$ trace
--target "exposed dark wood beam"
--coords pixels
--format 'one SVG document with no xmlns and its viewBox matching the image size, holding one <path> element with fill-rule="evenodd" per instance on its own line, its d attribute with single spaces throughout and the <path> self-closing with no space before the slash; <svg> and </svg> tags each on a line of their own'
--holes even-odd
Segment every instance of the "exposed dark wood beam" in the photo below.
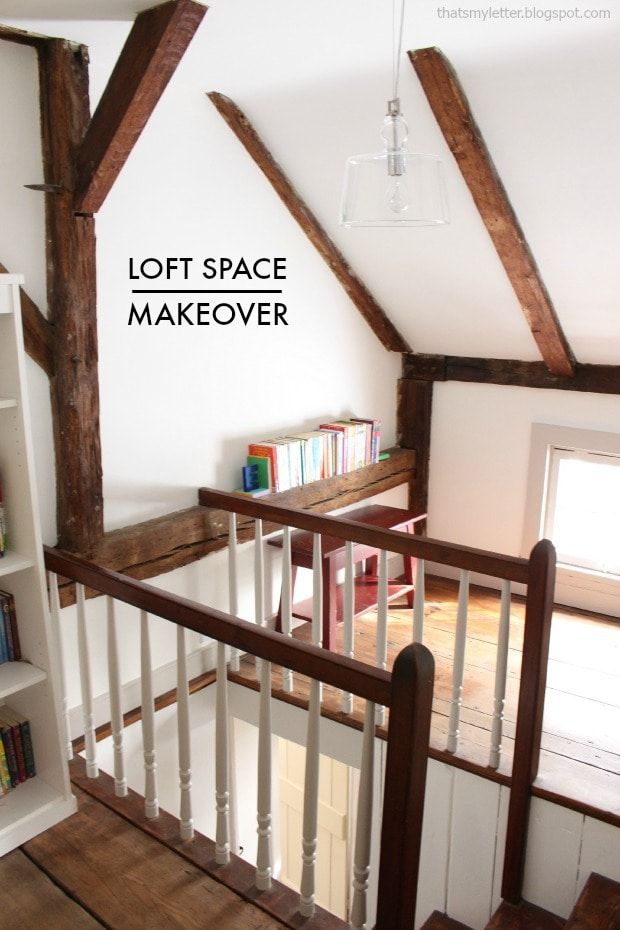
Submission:
<svg viewBox="0 0 620 930">
<path fill-rule="evenodd" d="M 24 342 L 26 351 L 48 376 L 52 378 L 54 371 L 54 328 L 43 315 L 24 289 L 20 289 Z M 0 273 L 8 273 L 6 267 L 0 262 Z"/>
<path fill-rule="evenodd" d="M 94 213 L 99 210 L 178 65 L 206 12 L 205 6 L 192 0 L 172 0 L 139 14 L 124 46 L 77 154 L 78 164 L 75 210 L 80 213 Z"/>
<path fill-rule="evenodd" d="M 437 48 L 426 48 L 408 53 L 436 119 L 450 149 L 456 160 L 511 283 L 544 361 L 551 372 L 559 376 L 571 376 L 575 366 L 575 359 L 562 330 L 554 308 L 522 229 L 492 160 L 463 90 L 451 65 Z"/>
<path fill-rule="evenodd" d="M 4 40 L 19 44 L 28 45 L 37 48 L 41 47 L 49 39 L 46 36 L 28 32 L 23 30 L 0 24 L 0 40 Z"/>
<path fill-rule="evenodd" d="M 72 551 L 91 552 L 103 534 L 102 470 L 100 441 L 96 295 L 95 233 L 93 217 L 74 215 L 72 192 L 75 188 L 75 156 L 89 121 L 88 78 L 88 53 L 86 48 L 61 39 L 51 39 L 39 48 L 40 98 L 44 179 L 46 183 L 60 184 L 63 192 L 45 195 L 49 312 L 54 328 L 54 377 L 51 384 L 56 460 L 59 545 Z"/>
<path fill-rule="evenodd" d="M 435 355 L 412 354 L 405 357 L 403 369 L 404 377 L 425 381 L 456 381 L 505 385 L 545 389 L 565 390 L 605 394 L 620 394 L 620 366 L 612 365 L 576 364 L 573 377 L 562 377 L 551 374 L 544 363 L 504 359 L 492 359 Z"/>
<path fill-rule="evenodd" d="M 398 383 L 397 429 L 399 443 L 403 448 L 415 449 L 416 459 L 415 475 L 411 477 L 409 484 L 409 508 L 420 513 L 428 513 L 428 501 L 433 381 L 417 380 L 410 378 L 401 378 Z M 426 520 L 416 526 L 416 533 L 426 533 Z"/>
<path fill-rule="evenodd" d="M 377 337 L 386 349 L 398 352 L 410 352 L 407 343 L 361 280 L 357 277 L 342 254 L 297 192 L 239 107 L 227 97 L 217 92 L 210 92 L 208 97 L 268 180 L 290 213 L 330 268 Z"/>
<path fill-rule="evenodd" d="M 148 579 L 191 563 L 226 546 L 228 542 L 228 515 L 225 511 L 200 505 L 107 533 L 101 539 L 92 552 L 92 559 L 102 566 L 119 571 L 141 580 Z M 374 495 L 409 482 L 415 468 L 416 454 L 409 450 L 396 448 L 391 450 L 389 459 L 338 477 L 315 482 L 305 486 L 269 496 L 270 502 L 323 513 L 364 500 Z M 240 516 L 237 523 L 239 541 L 248 541 L 254 537 L 254 520 Z M 61 604 L 66 606 L 74 602 L 74 592 L 71 585 L 61 585 Z"/>
</svg>

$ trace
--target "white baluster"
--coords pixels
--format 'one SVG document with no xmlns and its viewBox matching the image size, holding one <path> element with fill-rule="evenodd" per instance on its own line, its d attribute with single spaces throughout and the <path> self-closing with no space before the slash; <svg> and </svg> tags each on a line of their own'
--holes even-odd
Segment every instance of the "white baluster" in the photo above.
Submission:
<svg viewBox="0 0 620 930">
<path fill-rule="evenodd" d="M 186 649 L 185 628 L 177 624 L 177 709 L 180 804 L 179 824 L 180 838 L 184 840 L 193 840 L 194 833 L 192 813 L 191 780 L 191 762 L 189 694 Z"/>
<path fill-rule="evenodd" d="M 66 758 L 69 762 L 73 759 L 73 749 L 70 732 L 69 707 L 66 684 L 66 675 L 62 647 L 60 615 L 60 605 L 57 574 L 49 571 L 48 576 L 49 582 L 50 608 L 51 620 L 59 673 L 59 680 L 61 695 L 61 703 L 64 733 Z"/>
<path fill-rule="evenodd" d="M 500 763 L 506 687 L 509 645 L 511 594 L 511 588 L 510 581 L 502 580 L 500 616 L 498 634 L 494 703 L 491 737 L 491 745 L 489 765 L 493 768 L 498 768 Z"/>
<path fill-rule="evenodd" d="M 423 559 L 418 558 L 416 561 L 416 573 L 414 593 L 413 632 L 413 642 L 423 643 L 424 623 L 425 589 L 425 564 Z"/>
<path fill-rule="evenodd" d="M 355 586 L 353 552 L 353 545 L 352 541 L 346 541 L 345 550 L 345 568 L 343 618 L 343 637 L 344 655 L 350 658 L 354 658 L 354 612 Z M 342 711 L 350 715 L 353 710 L 353 697 L 350 692 L 342 691 Z"/>
<path fill-rule="evenodd" d="M 254 566 L 255 619 L 256 625 L 263 627 L 265 623 L 264 594 L 264 562 L 263 539 L 263 526 L 262 519 L 256 518 L 255 523 Z M 256 657 L 255 662 L 256 675 L 259 680 L 261 679 L 261 660 Z"/>
<path fill-rule="evenodd" d="M 310 691 L 305 768 L 303 818 L 302 839 L 302 873 L 300 887 L 300 914 L 305 917 L 313 916 L 315 908 L 315 866 L 317 843 L 319 770 L 321 688 L 319 681 L 311 680 Z"/>
<path fill-rule="evenodd" d="M 255 886 L 260 890 L 268 890 L 271 886 L 273 867 L 272 840 L 272 815 L 271 808 L 272 786 L 272 776 L 271 678 L 271 663 L 262 659 L 261 666 L 258 752 L 257 826 L 258 840 Z"/>
<path fill-rule="evenodd" d="M 322 642 L 323 595 L 322 580 L 321 538 L 320 534 L 315 533 L 313 537 L 313 595 L 312 618 L 312 641 L 314 645 L 321 646 Z"/>
<path fill-rule="evenodd" d="M 461 570 L 454 648 L 452 694 L 448 732 L 447 747 L 448 752 L 455 753 L 458 747 L 460 716 L 462 701 L 462 696 L 466 642 L 469 587 L 469 571 Z"/>
<path fill-rule="evenodd" d="M 290 636 L 292 631 L 292 591 L 291 568 L 291 527 L 285 526 L 283 532 L 282 590 L 281 595 L 281 628 L 284 635 Z M 291 670 L 282 668 L 282 687 L 285 692 L 291 692 L 293 688 L 293 678 Z"/>
<path fill-rule="evenodd" d="M 381 669 L 387 669 L 387 630 L 388 608 L 388 579 L 387 554 L 386 550 L 380 550 L 379 558 L 378 599 L 376 633 L 376 666 Z M 377 705 L 376 712 L 376 725 L 383 726 L 385 719 L 385 708 Z"/>
<path fill-rule="evenodd" d="M 90 666 L 88 638 L 86 625 L 85 594 L 83 585 L 76 583 L 79 665 L 81 685 L 86 767 L 87 776 L 91 778 L 97 778 L 99 773 L 96 758 L 96 739 L 94 723 L 94 715 Z"/>
<path fill-rule="evenodd" d="M 112 733 L 114 753 L 114 777 L 115 795 L 119 797 L 127 797 L 127 781 L 125 773 L 125 765 L 123 739 L 123 719 L 121 697 L 120 675 L 114 598 L 107 596 L 107 636 L 108 672 Z"/>
<path fill-rule="evenodd" d="M 237 544 L 237 527 L 236 514 L 230 511 L 229 516 L 228 570 L 229 592 L 229 613 L 233 616 L 238 617 L 238 577 Z M 231 648 L 230 657 L 230 667 L 232 671 L 238 672 L 240 668 L 240 661 L 239 652 L 236 648 Z"/>
<path fill-rule="evenodd" d="M 353 872 L 353 890 L 350 921 L 351 930 L 365 930 L 367 915 L 367 893 L 369 884 L 370 862 L 374 769 L 375 709 L 375 705 L 367 700 L 366 704 L 357 812 Z"/>
<path fill-rule="evenodd" d="M 142 610 L 140 614 L 141 636 L 141 689 L 143 753 L 145 774 L 145 785 L 144 794 L 145 816 L 150 819 L 157 817 L 159 812 L 159 807 L 157 793 L 157 768 L 154 735 L 155 727 L 149 624 L 147 611 Z"/>
<path fill-rule="evenodd" d="M 224 643 L 217 643 L 216 711 L 215 746 L 216 766 L 216 844 L 215 859 L 218 864 L 227 864 L 230 860 L 230 824 L 229 820 L 230 808 L 230 751 L 226 651 Z"/>
</svg>

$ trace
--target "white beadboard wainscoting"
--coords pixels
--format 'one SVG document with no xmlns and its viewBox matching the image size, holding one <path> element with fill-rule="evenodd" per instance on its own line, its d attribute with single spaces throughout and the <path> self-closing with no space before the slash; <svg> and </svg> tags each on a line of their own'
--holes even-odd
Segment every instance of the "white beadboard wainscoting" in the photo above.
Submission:
<svg viewBox="0 0 620 930">
<path fill-rule="evenodd" d="M 431 759 L 429 763 L 416 923 L 417 930 L 433 910 L 443 911 L 477 930 L 481 930 L 499 904 L 509 789 L 496 783 Z M 620 829 L 551 802 L 533 798 L 524 891 L 524 898 L 566 918 L 592 870 L 620 881 Z M 233 722 L 233 789 L 236 796 L 235 835 L 247 861 L 256 861 L 257 729 L 259 714 L 259 693 L 229 682 L 229 707 Z M 190 697 L 194 825 L 198 831 L 215 837 L 215 685 Z M 176 706 L 172 706 L 156 713 L 155 741 L 157 750 L 159 803 L 162 808 L 176 814 L 179 808 L 179 782 L 176 761 Z M 321 753 L 358 769 L 362 743 L 362 732 L 326 719 L 321 720 Z M 385 748 L 384 741 L 376 739 L 374 761 L 374 793 L 368 926 L 374 922 Z M 306 712 L 280 701 L 272 700 L 272 735 L 304 745 Z M 129 788 L 143 793 L 144 775 L 140 724 L 125 729 L 126 771 Z M 98 744 L 98 761 L 102 771 L 113 772 L 114 746 L 110 737 Z M 278 803 L 274 797 L 274 863 L 277 871 L 279 860 Z M 274 793 L 278 786 L 277 769 L 278 753 L 273 751 Z"/>
</svg>

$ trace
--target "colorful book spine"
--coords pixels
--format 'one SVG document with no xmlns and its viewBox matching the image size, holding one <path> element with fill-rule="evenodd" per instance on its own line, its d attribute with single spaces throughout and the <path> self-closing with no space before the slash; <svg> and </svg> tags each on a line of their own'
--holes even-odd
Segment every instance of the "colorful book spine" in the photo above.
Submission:
<svg viewBox="0 0 620 930">
<path fill-rule="evenodd" d="M 13 595 L 0 590 L 0 662 L 13 661 L 19 661 L 21 658 L 21 650 L 18 631 L 14 600 Z"/>
<path fill-rule="evenodd" d="M 267 443 L 249 444 L 248 451 L 249 455 L 265 457 L 269 459 L 271 468 L 271 486 L 274 491 L 280 490 L 277 458 L 277 454 L 274 446 Z"/>
<path fill-rule="evenodd" d="M 6 753 L 2 739 L 0 737 L 0 795 L 6 794 L 12 787 L 12 783 L 9 771 Z"/>
</svg>

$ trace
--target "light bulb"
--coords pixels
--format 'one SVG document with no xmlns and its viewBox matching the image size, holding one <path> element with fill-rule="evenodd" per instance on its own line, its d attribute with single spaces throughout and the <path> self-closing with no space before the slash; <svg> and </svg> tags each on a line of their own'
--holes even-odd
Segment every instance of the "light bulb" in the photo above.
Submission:
<svg viewBox="0 0 620 930">
<path fill-rule="evenodd" d="M 390 180 L 385 196 L 389 209 L 394 213 L 399 214 L 403 214 L 409 209 L 410 203 L 410 198 L 407 186 L 402 176 L 395 176 L 390 178 Z"/>
</svg>

